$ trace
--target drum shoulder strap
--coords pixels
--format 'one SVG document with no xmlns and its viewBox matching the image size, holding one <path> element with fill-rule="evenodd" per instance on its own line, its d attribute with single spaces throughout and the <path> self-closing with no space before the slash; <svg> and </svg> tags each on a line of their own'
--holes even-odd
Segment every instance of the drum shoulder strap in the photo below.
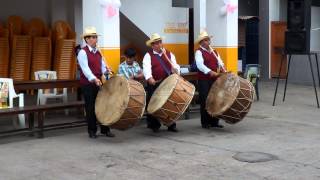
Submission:
<svg viewBox="0 0 320 180">
<path fill-rule="evenodd" d="M 161 56 L 156 54 L 155 57 L 156 55 L 157 59 L 162 67 L 164 69 L 168 76 L 171 75 L 171 71 L 166 67 L 164 62 L 162 58 L 160 57 Z"/>
</svg>

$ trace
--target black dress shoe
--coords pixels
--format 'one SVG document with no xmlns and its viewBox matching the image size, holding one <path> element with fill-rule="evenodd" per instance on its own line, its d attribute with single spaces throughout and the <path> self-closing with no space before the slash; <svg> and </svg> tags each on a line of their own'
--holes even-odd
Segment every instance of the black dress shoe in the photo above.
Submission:
<svg viewBox="0 0 320 180">
<path fill-rule="evenodd" d="M 115 135 L 110 131 L 106 131 L 108 132 L 104 133 L 106 137 L 115 137 Z"/>
<path fill-rule="evenodd" d="M 175 127 L 168 127 L 168 131 L 173 132 L 178 132 L 178 129 Z"/>
<path fill-rule="evenodd" d="M 158 133 L 160 131 L 159 128 L 152 128 L 150 129 L 154 132 L 152 133 Z"/>
<path fill-rule="evenodd" d="M 218 128 L 224 128 L 224 126 L 219 124 L 213 124 L 215 125 L 211 125 L 211 127 Z"/>
<path fill-rule="evenodd" d="M 96 139 L 98 136 L 94 133 L 89 133 L 89 138 L 94 139 Z"/>
<path fill-rule="evenodd" d="M 210 126 L 207 124 L 202 124 L 202 128 L 205 129 L 210 129 Z"/>
</svg>

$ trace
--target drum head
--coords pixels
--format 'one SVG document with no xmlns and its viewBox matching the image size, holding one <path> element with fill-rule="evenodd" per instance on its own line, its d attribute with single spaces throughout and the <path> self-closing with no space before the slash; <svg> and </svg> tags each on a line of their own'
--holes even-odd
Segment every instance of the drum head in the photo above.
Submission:
<svg viewBox="0 0 320 180">
<path fill-rule="evenodd" d="M 175 74 L 172 74 L 163 81 L 155 91 L 150 100 L 148 105 L 147 112 L 151 114 L 155 112 L 161 108 L 166 102 L 172 93 L 177 84 L 179 75 Z"/>
<path fill-rule="evenodd" d="M 118 76 L 114 76 L 104 84 L 102 88 L 99 92 L 96 99 L 95 106 L 95 110 L 96 116 L 99 122 L 100 122 L 104 125 L 111 125 L 117 122 L 121 117 L 127 107 L 129 100 L 129 87 L 128 82 L 124 77 Z"/>
<path fill-rule="evenodd" d="M 208 96 L 206 102 L 206 108 L 209 114 L 213 116 L 217 116 L 220 115 L 228 109 L 229 109 L 236 99 L 238 94 L 240 90 L 240 82 L 239 77 L 231 73 L 224 73 L 224 74 L 220 76 L 212 86 L 208 94 Z"/>
</svg>

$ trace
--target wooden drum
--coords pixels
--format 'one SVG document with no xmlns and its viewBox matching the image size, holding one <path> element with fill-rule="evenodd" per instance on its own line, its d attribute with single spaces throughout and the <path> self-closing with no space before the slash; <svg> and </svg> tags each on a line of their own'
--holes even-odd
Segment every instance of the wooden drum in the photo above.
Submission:
<svg viewBox="0 0 320 180">
<path fill-rule="evenodd" d="M 136 81 L 132 80 L 128 80 L 121 76 L 114 76 L 103 85 L 97 96 L 95 106 L 95 111 L 98 121 L 104 125 L 109 126 L 114 129 L 125 130 L 130 128 L 137 124 L 143 115 L 145 109 L 146 101 L 146 94 L 142 84 Z"/>
<path fill-rule="evenodd" d="M 227 123 L 234 124 L 240 121 L 245 117 L 249 110 L 254 99 L 255 92 L 254 87 L 251 82 L 247 80 L 237 76 L 231 73 L 225 73 L 220 76 L 212 86 L 209 92 L 206 102 L 206 108 L 208 113 L 212 116 L 223 119 Z"/>
<path fill-rule="evenodd" d="M 194 95 L 195 89 L 194 85 L 190 83 L 177 74 L 172 74 L 163 81 L 155 91 L 151 98 L 147 108 L 147 112 L 158 119 L 162 123 L 167 126 L 169 126 L 175 122 L 185 111 L 189 105 Z"/>
</svg>

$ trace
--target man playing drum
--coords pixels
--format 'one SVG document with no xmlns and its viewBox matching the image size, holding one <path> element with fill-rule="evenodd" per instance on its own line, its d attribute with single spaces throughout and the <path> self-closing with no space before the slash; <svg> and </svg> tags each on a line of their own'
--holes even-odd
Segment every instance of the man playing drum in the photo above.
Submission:
<svg viewBox="0 0 320 180">
<path fill-rule="evenodd" d="M 97 35 L 95 27 L 87 27 L 82 37 L 85 40 L 86 46 L 80 50 L 77 57 L 80 68 L 80 79 L 81 89 L 83 93 L 85 102 L 86 119 L 88 124 L 88 132 L 90 138 L 97 138 L 96 131 L 97 133 L 97 121 L 95 113 L 95 102 L 97 94 L 101 85 L 102 85 L 101 80 L 102 75 L 106 73 L 110 72 L 106 65 L 102 56 L 100 52 L 97 48 Z M 111 133 L 109 127 L 101 125 L 100 128 L 100 132 L 108 137 L 114 137 L 114 134 Z"/>
<path fill-rule="evenodd" d="M 210 89 L 212 85 L 218 77 L 220 72 L 225 72 L 224 65 L 219 55 L 210 45 L 210 41 L 211 37 L 209 36 L 207 32 L 201 32 L 196 41 L 200 45 L 199 49 L 195 53 L 195 59 L 198 70 L 198 84 L 200 103 L 201 123 L 202 127 L 207 129 L 211 127 L 223 128 L 223 126 L 219 124 L 219 118 L 211 117 L 206 110 L 206 100 Z"/>
<path fill-rule="evenodd" d="M 147 81 L 147 104 L 148 104 L 154 92 L 163 80 L 173 73 L 180 74 L 180 66 L 177 64 L 175 56 L 170 52 L 164 48 L 162 43 L 163 37 L 156 33 L 155 32 L 145 44 L 153 49 L 146 53 L 143 59 L 143 72 L 144 76 Z M 161 123 L 154 117 L 148 113 L 147 118 L 147 127 L 153 130 L 153 132 L 158 132 L 160 127 L 161 127 Z M 174 123 L 168 127 L 168 131 L 174 132 L 178 132 L 176 127 L 176 123 Z"/>
</svg>

